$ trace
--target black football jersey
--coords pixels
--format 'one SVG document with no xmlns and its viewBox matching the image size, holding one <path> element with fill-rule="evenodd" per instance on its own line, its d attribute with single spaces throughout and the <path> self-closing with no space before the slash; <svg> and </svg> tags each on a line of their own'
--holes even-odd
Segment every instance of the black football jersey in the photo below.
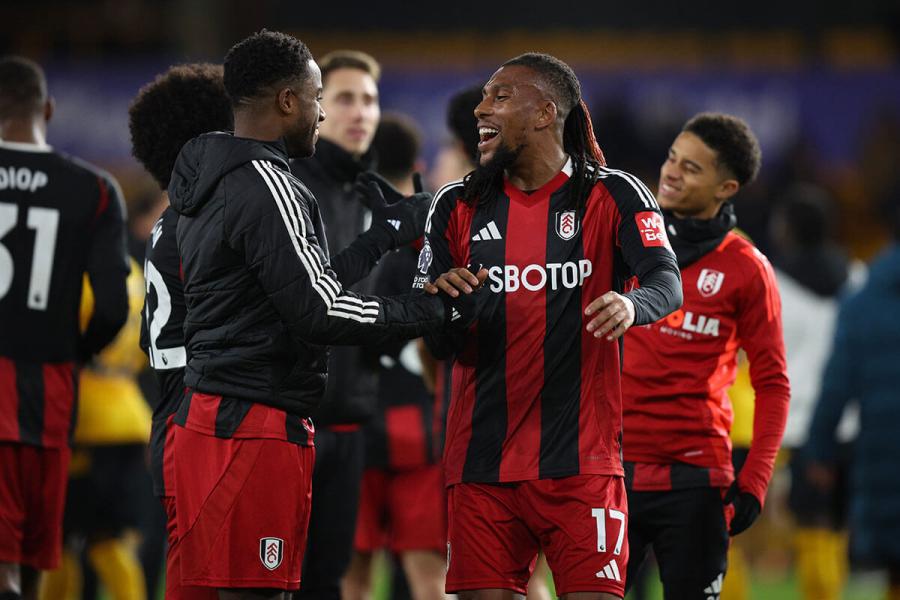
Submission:
<svg viewBox="0 0 900 600">
<path fill-rule="evenodd" d="M 186 364 L 186 354 L 183 330 L 186 313 L 185 301 L 176 236 L 178 214 L 171 208 L 167 208 L 153 227 L 150 238 L 147 242 L 144 272 L 146 287 L 145 303 L 142 315 L 141 346 L 148 355 L 160 387 L 161 399 L 154 411 L 151 438 L 151 470 L 156 495 L 165 495 L 166 486 L 164 481 L 163 464 L 169 417 L 177 411 L 184 393 L 184 368 Z"/>
<path fill-rule="evenodd" d="M 3 143 L 0 147 L 0 356 L 43 362 L 75 359 L 79 340 L 78 320 L 83 274 L 88 271 L 93 288 L 97 291 L 96 279 L 111 279 L 121 284 L 124 298 L 124 282 L 129 272 L 125 246 L 124 208 L 121 192 L 110 176 L 80 161 L 40 147 L 22 146 Z M 96 294 L 102 305 L 102 291 Z M 89 349 L 96 353 L 102 346 Z"/>
<path fill-rule="evenodd" d="M 108 175 L 79 160 L 62 155 L 45 146 L 1 142 L 0 147 L 0 389 L 0 411 L 10 418 L 0 418 L 0 438 L 48 446 L 63 443 L 70 425 L 74 390 L 74 361 L 88 358 L 112 340 L 127 317 L 126 278 L 130 270 L 125 249 L 124 205 L 117 183 Z M 94 312 L 83 333 L 78 326 L 83 274 L 88 273 L 96 300 Z"/>
</svg>

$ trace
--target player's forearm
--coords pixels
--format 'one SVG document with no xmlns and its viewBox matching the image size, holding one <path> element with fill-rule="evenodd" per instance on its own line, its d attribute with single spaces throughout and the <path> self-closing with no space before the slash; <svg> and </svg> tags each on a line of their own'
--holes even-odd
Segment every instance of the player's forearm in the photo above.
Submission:
<svg viewBox="0 0 900 600">
<path fill-rule="evenodd" d="M 366 277 L 390 248 L 390 237 L 375 229 L 370 229 L 360 235 L 346 248 L 334 256 L 331 261 L 331 266 L 342 286 L 349 286 Z"/>
<path fill-rule="evenodd" d="M 646 325 L 657 321 L 680 307 L 683 301 L 683 296 L 680 272 L 676 265 L 666 262 L 658 264 L 655 268 L 639 276 L 640 287 L 624 295 L 634 303 L 635 313 L 634 325 Z"/>
<path fill-rule="evenodd" d="M 79 342 L 79 358 L 84 361 L 100 351 L 113 340 L 127 319 L 128 315 L 128 298 L 125 277 L 122 273 L 111 272 L 92 277 L 91 282 L 95 297 L 94 309 L 87 327 Z"/>
<path fill-rule="evenodd" d="M 764 503 L 767 488 L 772 475 L 777 454 L 780 447 L 788 413 L 789 393 L 783 386 L 777 384 L 770 388 L 754 386 L 756 397 L 754 416 L 753 439 L 748 457 L 738 477 L 738 482 L 741 490 L 750 492 L 759 500 L 761 507 Z"/>
</svg>

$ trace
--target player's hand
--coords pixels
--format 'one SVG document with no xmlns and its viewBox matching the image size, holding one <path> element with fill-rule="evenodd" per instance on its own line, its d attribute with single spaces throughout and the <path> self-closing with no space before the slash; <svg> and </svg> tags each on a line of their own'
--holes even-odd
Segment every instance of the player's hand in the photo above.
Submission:
<svg viewBox="0 0 900 600">
<path fill-rule="evenodd" d="M 442 290 L 439 295 L 445 306 L 446 319 L 445 323 L 449 327 L 457 329 L 468 329 L 477 319 L 489 290 L 483 284 L 488 275 L 487 269 L 482 268 L 473 276 L 476 282 L 474 286 L 469 286 L 469 291 L 459 291 L 455 289 L 446 292 Z M 469 270 L 463 269 L 470 275 Z M 449 274 L 445 273 L 442 277 Z"/>
<path fill-rule="evenodd" d="M 435 294 L 442 292 L 454 298 L 458 297 L 460 293 L 469 294 L 484 282 L 487 276 L 487 269 L 481 269 L 476 276 L 467 268 L 458 267 L 451 269 L 437 278 L 435 282 L 425 284 L 424 291 L 430 294 Z M 484 273 L 483 277 L 480 276 Z"/>
<path fill-rule="evenodd" d="M 585 310 L 585 315 L 589 317 L 594 316 L 587 325 L 587 331 L 593 333 L 594 337 L 599 338 L 605 336 L 607 341 L 612 341 L 621 337 L 634 322 L 635 312 L 633 301 L 629 298 L 612 291 L 610 291 L 590 303 Z"/>
<path fill-rule="evenodd" d="M 372 229 L 376 228 L 389 236 L 391 250 L 411 243 L 423 235 L 428 212 L 432 199 L 431 195 L 423 191 L 421 177 L 417 172 L 413 176 L 415 193 L 410 196 L 405 196 L 388 182 L 374 172 L 364 172 L 359 175 L 353 189 L 364 205 L 372 211 Z"/>
<path fill-rule="evenodd" d="M 749 492 L 741 491 L 736 481 L 734 481 L 728 490 L 723 500 L 724 505 L 732 504 L 734 509 L 734 514 L 731 520 L 729 531 L 729 536 L 735 536 L 741 533 L 751 526 L 753 522 L 757 519 L 761 511 L 761 505 L 755 496 Z"/>
</svg>

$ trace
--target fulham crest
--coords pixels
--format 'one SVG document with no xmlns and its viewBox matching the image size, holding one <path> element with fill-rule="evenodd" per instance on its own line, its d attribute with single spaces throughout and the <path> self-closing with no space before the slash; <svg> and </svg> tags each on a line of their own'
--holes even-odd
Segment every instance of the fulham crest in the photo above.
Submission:
<svg viewBox="0 0 900 600">
<path fill-rule="evenodd" d="M 283 547 L 284 543 L 282 539 L 271 537 L 261 538 L 259 551 L 260 559 L 264 567 L 271 571 L 279 567 L 283 559 Z"/>
<path fill-rule="evenodd" d="M 561 239 L 567 241 L 573 238 L 578 232 L 580 228 L 580 223 L 574 210 L 556 212 L 556 233 Z"/>
<path fill-rule="evenodd" d="M 701 295 L 706 298 L 713 296 L 721 289 L 725 276 L 722 272 L 711 269 L 702 269 L 697 281 L 697 288 Z"/>
</svg>

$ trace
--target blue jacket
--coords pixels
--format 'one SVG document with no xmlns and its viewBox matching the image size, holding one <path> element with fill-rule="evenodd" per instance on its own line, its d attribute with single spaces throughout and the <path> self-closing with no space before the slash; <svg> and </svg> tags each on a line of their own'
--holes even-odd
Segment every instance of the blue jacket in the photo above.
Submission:
<svg viewBox="0 0 900 600">
<path fill-rule="evenodd" d="M 852 553 L 857 559 L 896 564 L 900 559 L 900 417 L 900 245 L 894 244 L 873 262 L 867 283 L 860 290 L 843 301 L 838 318 L 833 348 L 824 374 L 820 398 L 812 419 L 807 447 L 811 459 L 826 463 L 832 462 L 836 454 L 835 431 L 845 406 L 851 400 L 858 401 L 860 410 L 860 432 L 854 449 L 851 478 L 852 482 L 850 517 Z"/>
</svg>

